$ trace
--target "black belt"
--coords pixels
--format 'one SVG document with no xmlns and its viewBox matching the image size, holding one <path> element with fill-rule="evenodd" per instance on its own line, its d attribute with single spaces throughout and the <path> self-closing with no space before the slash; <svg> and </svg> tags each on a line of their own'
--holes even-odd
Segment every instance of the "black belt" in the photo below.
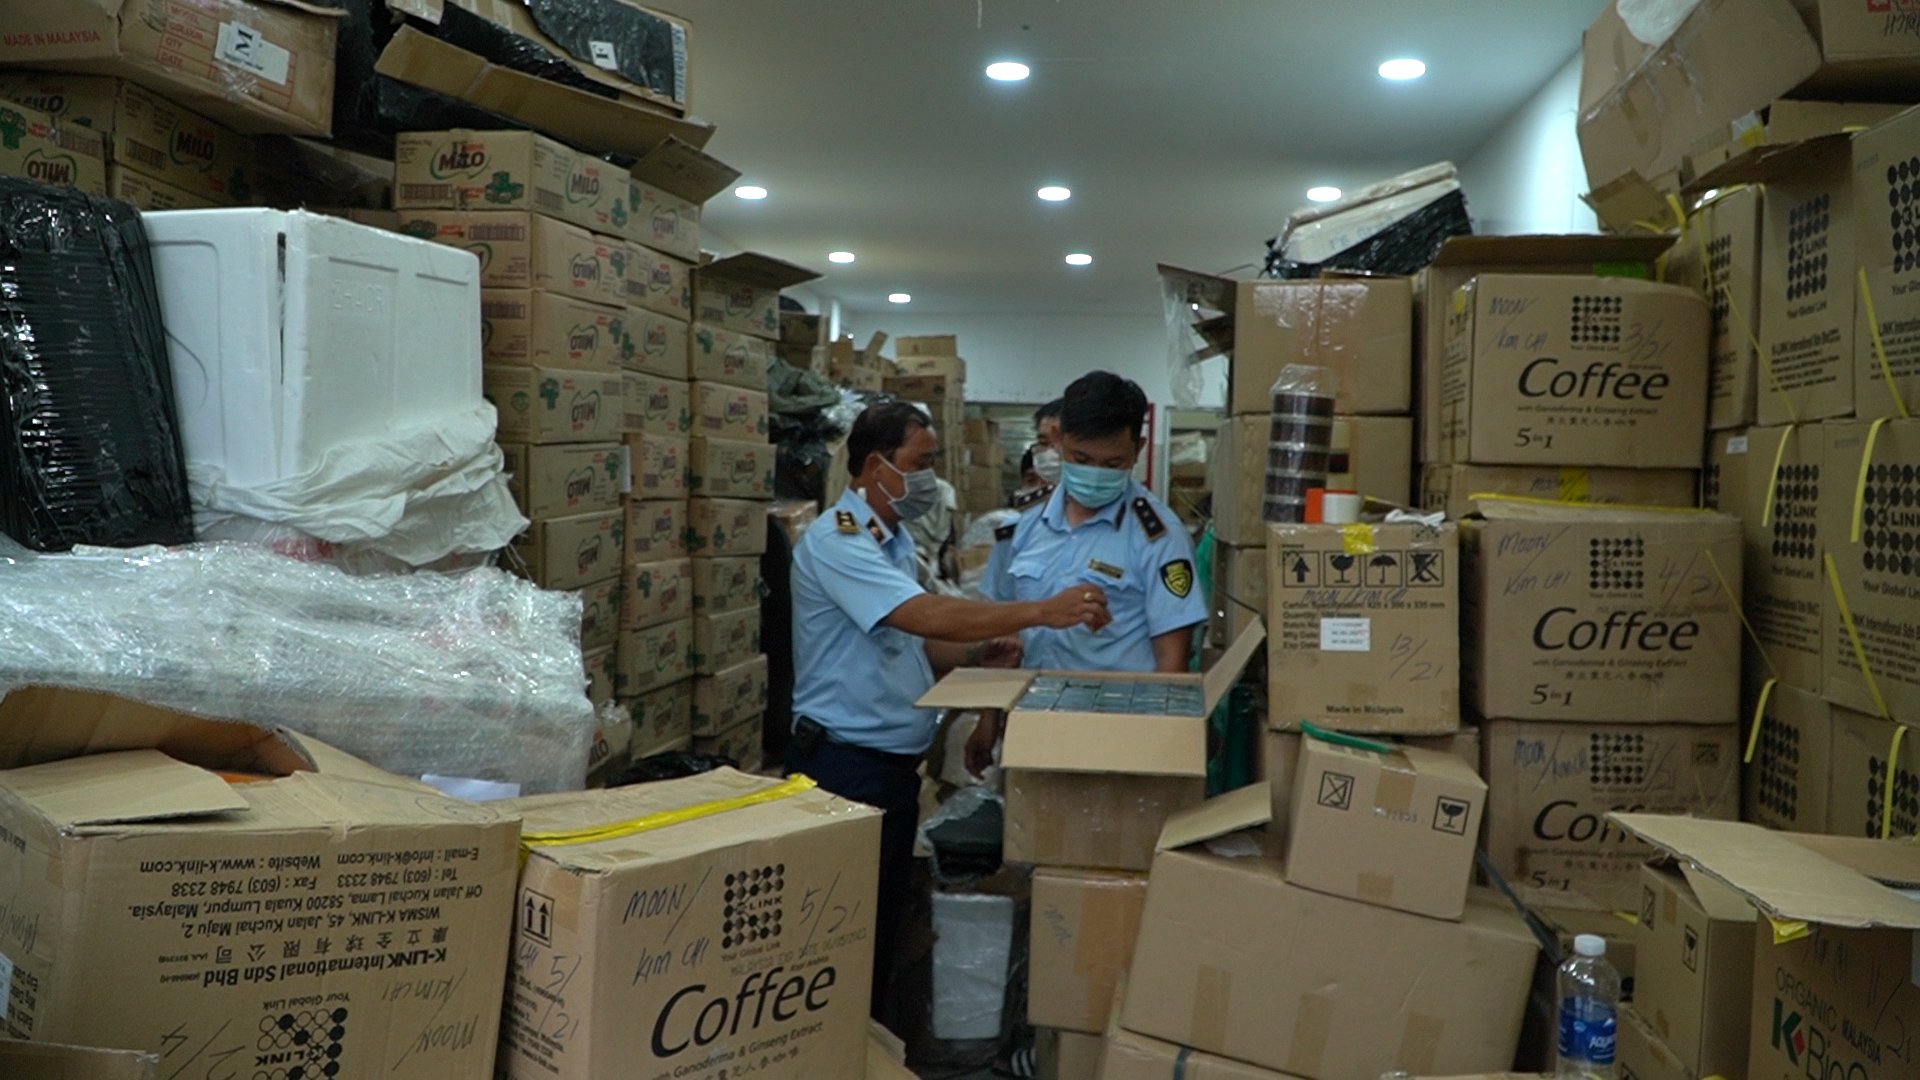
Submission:
<svg viewBox="0 0 1920 1080">
<path fill-rule="evenodd" d="M 795 745 L 809 758 L 823 742 L 890 766 L 908 771 L 916 771 L 925 755 L 892 753 L 852 743 L 836 736 L 832 731 L 811 718 L 802 716 L 796 718 L 794 730 Z"/>
</svg>

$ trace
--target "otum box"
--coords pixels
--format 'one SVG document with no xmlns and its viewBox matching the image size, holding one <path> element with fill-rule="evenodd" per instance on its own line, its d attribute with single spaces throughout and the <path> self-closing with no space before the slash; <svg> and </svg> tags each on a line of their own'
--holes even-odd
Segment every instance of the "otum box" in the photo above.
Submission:
<svg viewBox="0 0 1920 1080">
<path fill-rule="evenodd" d="M 861 1076 L 867 1036 L 880 827 L 880 813 L 810 787 L 721 770 L 701 777 L 609 791 L 512 800 L 502 808 L 527 817 L 527 855 L 518 896 L 502 1055 L 505 1080 L 578 1080 L 619 1075 L 644 1080 L 753 1076 L 770 1080 L 808 1080 Z"/>
</svg>

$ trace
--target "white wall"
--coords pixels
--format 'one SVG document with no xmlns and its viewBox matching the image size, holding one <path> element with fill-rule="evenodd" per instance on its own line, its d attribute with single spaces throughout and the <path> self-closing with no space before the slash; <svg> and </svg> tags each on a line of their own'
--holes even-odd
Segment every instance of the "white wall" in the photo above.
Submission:
<svg viewBox="0 0 1920 1080">
<path fill-rule="evenodd" d="M 1577 50 L 1568 63 L 1460 165 L 1461 178 L 1478 233 L 1496 235 L 1598 232 L 1597 220 L 1579 197 L 1588 189 L 1576 135 L 1580 64 Z"/>
</svg>

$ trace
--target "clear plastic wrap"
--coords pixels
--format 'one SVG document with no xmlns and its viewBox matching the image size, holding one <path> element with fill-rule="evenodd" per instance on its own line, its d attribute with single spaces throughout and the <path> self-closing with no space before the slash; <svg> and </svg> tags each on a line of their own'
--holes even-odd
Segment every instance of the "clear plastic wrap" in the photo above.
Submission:
<svg viewBox="0 0 1920 1080">
<path fill-rule="evenodd" d="M 932 1031 L 935 1038 L 945 1041 L 996 1039 L 1002 1035 L 1006 1006 L 1017 902 L 1009 896 L 936 893 L 932 898 L 934 938 Z"/>
<path fill-rule="evenodd" d="M 291 727 L 403 776 L 436 775 L 518 783 L 527 794 L 580 789 L 597 720 L 588 699 L 578 637 L 582 603 L 572 594 L 546 592 L 498 570 L 359 578 L 328 565 L 297 561 L 245 544 L 115 552 L 84 548 L 69 556 L 35 556 L 0 540 L 0 688 L 39 683 L 98 689 L 205 715 Z"/>
<path fill-rule="evenodd" d="M 1338 377 L 1329 369 L 1312 365 L 1286 364 L 1272 386 L 1266 480 L 1262 519 L 1269 523 L 1294 523 L 1307 521 L 1308 491 L 1326 486 L 1329 472 Z"/>
</svg>

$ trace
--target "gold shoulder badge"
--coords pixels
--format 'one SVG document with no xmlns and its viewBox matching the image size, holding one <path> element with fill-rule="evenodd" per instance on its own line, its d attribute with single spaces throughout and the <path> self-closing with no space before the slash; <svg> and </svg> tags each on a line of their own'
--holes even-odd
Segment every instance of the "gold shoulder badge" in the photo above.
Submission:
<svg viewBox="0 0 1920 1080">
<path fill-rule="evenodd" d="M 879 543 L 884 544 L 885 540 L 881 526 L 878 524 L 877 519 L 870 519 L 866 527 L 870 535 Z"/>
<path fill-rule="evenodd" d="M 1145 497 L 1134 499 L 1133 508 L 1135 513 L 1150 540 L 1156 540 L 1166 532 L 1166 526 Z"/>
<path fill-rule="evenodd" d="M 1161 567 L 1160 575 L 1168 591 L 1176 597 L 1184 599 L 1190 594 L 1194 583 L 1193 564 L 1188 560 L 1182 559 L 1166 563 Z"/>
<path fill-rule="evenodd" d="M 843 534 L 857 534 L 860 530 L 854 515 L 847 511 L 843 510 L 836 512 L 835 518 L 837 531 Z"/>
<path fill-rule="evenodd" d="M 1053 485 L 1048 485 L 1017 496 L 1010 503 L 1010 508 L 1022 511 L 1044 504 L 1051 496 L 1055 489 Z"/>
</svg>

